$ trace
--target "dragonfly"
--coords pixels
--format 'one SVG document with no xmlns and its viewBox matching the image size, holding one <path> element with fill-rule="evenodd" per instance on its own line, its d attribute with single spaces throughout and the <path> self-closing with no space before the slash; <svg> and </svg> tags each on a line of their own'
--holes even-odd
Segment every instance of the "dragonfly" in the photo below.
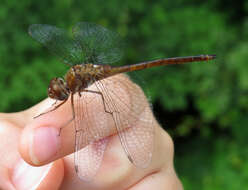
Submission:
<svg viewBox="0 0 248 190">
<path fill-rule="evenodd" d="M 154 130 L 150 110 L 149 103 L 145 104 L 146 100 L 145 96 L 140 88 L 133 86 L 126 80 L 116 77 L 117 74 L 140 70 L 152 67 L 175 64 L 180 64 L 190 62 L 196 62 L 212 60 L 217 56 L 213 55 L 203 55 L 168 58 L 142 62 L 135 64 L 119 66 L 117 63 L 123 57 L 123 42 L 120 36 L 116 33 L 100 25 L 86 22 L 79 22 L 72 28 L 72 32 L 69 33 L 65 30 L 52 25 L 42 24 L 34 24 L 29 27 L 29 35 L 42 44 L 61 59 L 61 61 L 70 67 L 63 79 L 60 77 L 53 78 L 50 82 L 48 89 L 48 96 L 53 99 L 59 102 L 50 111 L 40 114 L 39 116 L 57 109 L 70 99 L 72 112 L 72 118 L 75 129 L 75 151 L 74 160 L 75 170 L 80 179 L 88 181 L 93 179 L 100 167 L 109 138 L 105 137 L 104 131 L 108 130 L 101 122 L 101 117 L 96 117 L 92 120 L 87 120 L 87 115 L 92 114 L 89 110 L 92 104 L 97 101 L 101 102 L 102 108 L 98 109 L 110 117 L 113 122 L 123 148 L 127 156 L 131 163 L 140 168 L 145 168 L 149 166 L 152 158 L 154 139 Z M 129 89 L 133 92 L 130 98 L 134 105 L 128 105 L 123 99 L 121 90 L 119 93 L 114 89 L 119 89 L 120 86 Z M 89 100 L 88 93 L 96 95 Z M 99 128 L 92 128 L 92 123 Z M 73 97 L 78 94 L 77 98 Z"/>
</svg>

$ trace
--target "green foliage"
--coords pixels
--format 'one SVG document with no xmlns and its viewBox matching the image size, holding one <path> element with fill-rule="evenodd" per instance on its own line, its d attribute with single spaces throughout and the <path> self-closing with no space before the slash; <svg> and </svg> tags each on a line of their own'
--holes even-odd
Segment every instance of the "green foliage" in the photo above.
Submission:
<svg viewBox="0 0 248 190">
<path fill-rule="evenodd" d="M 175 164 L 178 172 L 182 177 L 181 179 L 184 185 L 184 189 L 190 189 L 194 190 L 198 189 L 209 190 L 228 189 L 226 190 L 239 189 L 244 189 L 247 185 L 248 176 L 247 169 L 248 165 L 247 161 L 248 157 L 248 153 L 246 149 L 241 149 L 240 144 L 238 144 L 233 140 L 230 141 L 230 139 L 222 135 L 220 139 L 216 136 L 210 139 L 195 138 L 194 142 L 188 142 L 184 143 L 183 147 L 187 149 L 187 151 L 179 151 L 177 159 Z"/>
<path fill-rule="evenodd" d="M 102 25 L 119 33 L 126 40 L 127 48 L 122 63 L 131 63 L 165 57 L 194 55 L 201 54 L 217 54 L 217 60 L 204 63 L 194 63 L 185 65 L 156 68 L 138 72 L 144 80 L 152 98 L 156 105 L 153 110 L 160 116 L 158 120 L 167 128 L 176 141 L 176 147 L 175 163 L 179 176 L 182 180 L 186 189 L 244 189 L 248 184 L 247 160 L 248 152 L 243 148 L 247 143 L 248 130 L 247 126 L 248 122 L 248 71 L 247 67 L 248 53 L 248 24 L 246 15 L 248 11 L 247 2 L 223 1 L 216 1 L 212 0 L 205 2 L 196 0 L 165 1 L 161 0 L 153 1 L 118 1 L 114 0 L 82 1 L 65 0 L 55 1 L 51 0 L 35 1 L 28 0 L 18 1 L 11 1 L 3 0 L 0 6 L 0 81 L 1 97 L 0 108 L 2 112 L 22 110 L 31 106 L 46 97 L 47 86 L 50 79 L 56 76 L 63 76 L 68 68 L 39 44 L 28 36 L 27 29 L 30 24 L 39 23 L 50 24 L 70 29 L 76 23 L 80 21 L 94 22 Z"/>
</svg>

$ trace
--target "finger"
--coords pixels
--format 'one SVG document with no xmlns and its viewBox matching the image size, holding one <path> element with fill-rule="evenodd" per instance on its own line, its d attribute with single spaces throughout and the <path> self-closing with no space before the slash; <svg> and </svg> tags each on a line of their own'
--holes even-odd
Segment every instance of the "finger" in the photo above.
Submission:
<svg viewBox="0 0 248 190">
<path fill-rule="evenodd" d="M 67 102 L 57 109 L 51 112 L 49 112 L 33 120 L 27 125 L 23 131 L 20 142 L 19 150 L 23 158 L 29 163 L 35 165 L 43 165 L 74 152 L 75 136 L 75 131 L 72 122 L 68 124 L 72 117 L 72 109 L 70 99 Z M 98 136 L 93 134 L 96 131 L 102 135 L 97 138 L 100 138 L 110 136 L 116 133 L 115 123 L 114 122 L 111 114 L 106 114 L 102 98 L 99 94 L 82 92 L 85 98 L 82 100 L 88 102 L 84 105 L 88 108 L 83 107 L 81 120 L 82 128 L 86 129 L 86 133 L 85 136 Z M 121 89 L 122 94 L 118 94 L 122 100 L 126 105 L 130 105 L 134 104 L 130 98 L 134 92 L 130 90 L 125 86 L 120 85 L 119 88 L 108 86 L 108 88 L 118 93 Z M 115 77 L 130 84 L 131 88 L 135 85 L 129 81 L 126 77 L 120 75 Z M 47 108 L 49 103 L 45 101 L 43 105 Z M 84 145 L 82 143 L 82 148 L 88 144 L 86 140 Z M 96 90 L 93 86 L 91 89 Z M 76 99 L 78 95 L 74 95 Z M 61 134 L 60 132 L 61 126 L 62 127 Z M 38 110 L 34 108 L 33 110 Z"/>
<path fill-rule="evenodd" d="M 165 171 L 150 175 L 146 177 L 129 189 L 130 190 L 142 190 L 159 189 L 180 190 L 184 190 L 183 189 L 182 185 L 175 173 L 174 169 L 173 168 L 169 168 Z"/>
<path fill-rule="evenodd" d="M 0 189 L 2 189 L 15 190 L 15 188 L 13 184 L 12 184 L 9 175 L 10 177 L 10 174 L 8 168 L 0 166 Z"/>
<path fill-rule="evenodd" d="M 0 119 L 0 137 L 1 141 L 0 146 L 0 189 L 13 190 L 15 189 L 11 181 L 11 177 L 12 171 L 13 166 L 20 157 L 17 151 L 19 135 L 20 133 L 20 129 L 13 124 L 14 123 L 8 121 L 8 117 L 7 114 L 1 114 Z"/>
<path fill-rule="evenodd" d="M 10 118 L 15 117 L 19 114 L 23 114 L 21 113 L 9 114 L 1 114 L 0 119 L 0 123 L 1 127 L 0 134 L 1 141 L 0 146 L 0 189 L 12 190 L 17 189 L 33 189 L 33 187 L 42 187 L 38 189 L 45 189 L 41 185 L 45 182 L 47 187 L 55 187 L 62 181 L 57 179 L 56 181 L 48 183 L 47 179 L 49 179 L 47 174 L 50 174 L 56 168 L 57 172 L 59 169 L 59 174 L 57 174 L 57 178 L 60 176 L 63 176 L 63 164 L 60 160 L 54 164 L 48 165 L 41 167 L 34 167 L 27 164 L 20 157 L 17 150 L 18 146 L 18 140 L 20 136 L 21 130 L 17 125 L 21 126 L 22 121 L 18 122 L 18 118 Z M 56 189 L 54 188 L 47 188 L 50 189 Z M 23 120 L 26 118 L 22 118 Z"/>
<path fill-rule="evenodd" d="M 48 108 L 49 106 L 53 101 L 50 99 L 47 100 L 40 103 L 35 106 L 28 109 L 20 112 L 8 113 L 0 113 L 0 117 L 2 121 L 6 121 L 16 127 L 23 128 L 29 123 L 33 120 L 34 116 L 37 116 L 34 114 Z"/>
<path fill-rule="evenodd" d="M 71 124 L 63 130 L 66 131 L 65 135 L 59 134 L 59 130 L 66 120 L 67 117 L 69 121 L 69 113 L 70 107 L 69 103 L 66 103 L 63 108 L 47 114 L 45 114 L 37 118 L 32 120 L 24 129 L 21 136 L 19 146 L 19 151 L 25 161 L 32 165 L 41 165 L 46 164 L 66 155 L 62 151 L 72 151 L 73 147 L 73 142 L 72 142 L 74 138 L 72 125 Z M 41 103 L 43 106 L 47 108 L 53 104 L 48 99 Z M 34 113 L 32 114 L 36 116 L 44 111 L 46 109 L 40 109 L 43 111 Z M 69 140 L 69 142 L 66 141 Z"/>
<path fill-rule="evenodd" d="M 133 165 L 128 159 L 125 154 L 121 146 L 118 136 L 112 136 L 109 140 L 109 144 L 105 152 L 101 167 L 100 168 L 93 180 L 86 183 L 78 178 L 76 173 L 74 169 L 73 156 L 69 156 L 65 158 L 65 170 L 67 174 L 64 179 L 63 187 L 66 189 L 76 189 L 99 190 L 114 190 L 131 189 L 135 190 L 135 188 L 140 189 L 152 189 L 154 187 L 169 187 L 176 186 L 180 187 L 180 183 L 173 169 L 173 154 L 174 150 L 172 141 L 168 134 L 156 124 L 155 129 L 155 145 L 152 160 L 150 164 L 147 168 L 143 169 L 138 168 Z M 155 188 L 153 189 L 168 189 L 166 188 Z M 167 188 L 169 189 L 175 189 L 177 188 Z"/>
<path fill-rule="evenodd" d="M 21 189 L 19 190 L 28 189 L 33 189 L 46 190 L 55 189 L 53 190 L 59 189 L 63 179 L 64 173 L 63 161 L 61 160 L 56 161 L 53 163 L 40 167 L 36 167 L 29 165 L 21 159 L 16 165 L 12 172 L 12 181 L 16 189 Z"/>
</svg>

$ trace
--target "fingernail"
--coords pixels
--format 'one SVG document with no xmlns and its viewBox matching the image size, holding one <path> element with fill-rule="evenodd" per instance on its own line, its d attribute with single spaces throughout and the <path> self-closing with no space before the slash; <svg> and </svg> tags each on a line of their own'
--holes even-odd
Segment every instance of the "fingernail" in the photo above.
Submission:
<svg viewBox="0 0 248 190">
<path fill-rule="evenodd" d="M 55 156 L 58 150 L 60 143 L 60 138 L 58 130 L 56 128 L 48 127 L 41 127 L 34 130 L 33 136 L 32 143 L 29 144 L 31 145 L 30 152 L 30 157 L 32 161 L 34 164 L 38 164 L 46 161 L 52 159 L 53 156 Z"/>
<path fill-rule="evenodd" d="M 52 165 L 53 164 L 49 164 L 44 166 L 38 167 L 34 167 L 26 163 L 25 161 L 21 160 L 17 163 L 17 164 L 13 170 L 12 178 L 12 182 L 16 188 L 17 189 L 24 189 L 22 190 L 31 189 L 37 189 L 40 183 L 41 183 L 48 173 Z"/>
</svg>

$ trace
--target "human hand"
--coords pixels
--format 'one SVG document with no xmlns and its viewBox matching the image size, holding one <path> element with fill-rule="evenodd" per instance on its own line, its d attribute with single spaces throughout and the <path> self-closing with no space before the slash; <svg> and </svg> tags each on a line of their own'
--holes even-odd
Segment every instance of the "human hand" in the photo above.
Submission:
<svg viewBox="0 0 248 190">
<path fill-rule="evenodd" d="M 158 190 L 166 189 L 170 190 L 179 189 L 183 189 L 181 184 L 174 170 L 173 161 L 174 150 L 172 141 L 168 134 L 160 127 L 152 115 L 148 116 L 152 118 L 155 131 L 154 148 L 151 164 L 147 168 L 143 169 L 136 168 L 127 158 L 121 146 L 118 136 L 115 132 L 110 130 L 108 147 L 107 145 L 101 167 L 92 181 L 86 182 L 79 179 L 74 168 L 74 130 L 73 123 L 62 129 L 61 135 L 57 135 L 58 130 L 71 113 L 70 101 L 68 101 L 56 111 L 50 112 L 33 120 L 33 117 L 43 112 L 52 105 L 53 100 L 47 99 L 42 102 L 27 110 L 18 113 L 0 114 L 0 137 L 1 141 L 0 146 L 0 189 L 8 190 L 17 189 L 23 190 L 30 189 L 38 189 L 42 190 L 51 189 L 85 189 L 89 190 L 106 189 L 123 190 L 121 189 L 137 190 L 154 189 Z M 122 80 L 131 81 L 119 74 L 117 77 L 122 77 Z M 134 92 L 125 89 L 127 94 Z"/>
</svg>

